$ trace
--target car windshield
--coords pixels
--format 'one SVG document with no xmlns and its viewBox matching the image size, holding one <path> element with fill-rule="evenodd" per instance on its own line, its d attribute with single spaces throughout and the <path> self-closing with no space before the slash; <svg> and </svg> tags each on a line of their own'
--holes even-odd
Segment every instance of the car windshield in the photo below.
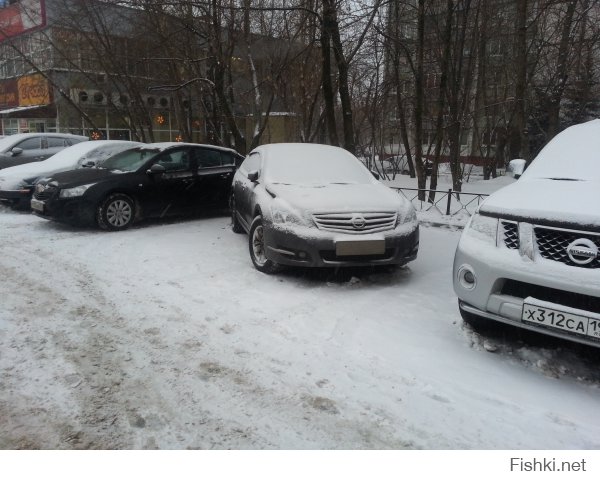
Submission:
<svg viewBox="0 0 600 480">
<path fill-rule="evenodd" d="M 264 174 L 267 182 L 284 184 L 314 186 L 333 184 L 367 184 L 372 183 L 374 179 L 368 170 L 355 158 L 349 153 L 341 149 L 317 146 L 310 146 L 298 148 L 290 147 L 279 148 L 269 152 L 269 158 L 264 168 Z"/>
<path fill-rule="evenodd" d="M 133 150 L 134 148 L 131 144 L 127 144 L 106 145 L 95 149 L 83 155 L 79 161 L 80 166 L 88 162 L 92 162 L 96 165 L 99 166 L 109 158 L 114 156 L 119 153 L 128 150 Z"/>
<path fill-rule="evenodd" d="M 101 164 L 99 168 L 106 169 L 113 171 L 128 172 L 132 172 L 137 170 L 149 160 L 159 153 L 157 150 L 135 149 L 120 153 L 108 159 Z"/>
</svg>

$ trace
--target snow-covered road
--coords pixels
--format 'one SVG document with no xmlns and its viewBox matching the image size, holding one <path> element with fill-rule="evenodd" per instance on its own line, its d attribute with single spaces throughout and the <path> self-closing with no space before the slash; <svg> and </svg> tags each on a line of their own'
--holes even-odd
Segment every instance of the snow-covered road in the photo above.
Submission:
<svg viewBox="0 0 600 480">
<path fill-rule="evenodd" d="M 404 449 L 600 449 L 600 356 L 561 345 L 545 348 L 523 344 L 516 340 L 485 340 L 462 325 L 451 283 L 452 257 L 460 232 L 422 226 L 419 259 L 403 269 L 347 272 L 291 270 L 271 277 L 253 269 L 247 251 L 247 236 L 232 234 L 227 217 L 214 217 L 175 223 L 149 223 L 119 234 L 74 229 L 23 214 L 0 209 L 0 448 L 103 448 Z"/>
</svg>

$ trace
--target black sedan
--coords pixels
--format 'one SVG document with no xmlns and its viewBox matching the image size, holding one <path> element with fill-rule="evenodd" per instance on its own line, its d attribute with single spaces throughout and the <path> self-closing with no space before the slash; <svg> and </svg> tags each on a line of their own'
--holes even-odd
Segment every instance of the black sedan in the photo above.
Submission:
<svg viewBox="0 0 600 480">
<path fill-rule="evenodd" d="M 121 153 L 107 160 L 98 168 L 75 170 L 58 174 L 50 178 L 42 179 L 37 183 L 31 205 L 33 212 L 42 217 L 73 224 L 96 225 L 105 230 L 122 230 L 128 228 L 135 221 L 143 218 L 193 214 L 210 207 L 226 206 L 232 179 L 241 156 L 233 150 L 214 146 L 178 143 L 158 143 L 144 146 Z"/>
</svg>

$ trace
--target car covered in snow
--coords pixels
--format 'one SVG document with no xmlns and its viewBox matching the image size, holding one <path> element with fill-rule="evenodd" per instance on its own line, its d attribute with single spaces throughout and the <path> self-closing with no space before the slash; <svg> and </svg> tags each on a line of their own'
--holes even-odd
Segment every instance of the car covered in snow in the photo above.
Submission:
<svg viewBox="0 0 600 480">
<path fill-rule="evenodd" d="M 18 134 L 10 135 L 0 139 L 0 169 L 8 168 L 14 166 L 32 162 L 38 162 L 46 159 L 63 149 L 72 145 L 89 140 L 88 137 L 77 135 L 57 133 L 24 133 Z"/>
<path fill-rule="evenodd" d="M 464 320 L 476 327 L 507 324 L 594 346 L 600 346 L 600 144 L 600 119 L 568 128 L 551 140 L 520 176 L 524 161 L 512 161 L 511 166 L 518 181 L 497 191 L 484 201 L 463 232 L 455 254 L 453 273 L 454 288 L 459 300 L 459 308 Z"/>
<path fill-rule="evenodd" d="M 105 230 L 122 230 L 128 228 L 137 220 L 144 218 L 198 213 L 212 207 L 227 208 L 232 178 L 241 155 L 231 149 L 208 145 L 169 142 L 148 144 L 114 155 L 96 167 L 62 172 L 37 182 L 31 204 L 32 212 L 45 218 L 73 224 L 96 225 Z"/>
<path fill-rule="evenodd" d="M 0 202 L 4 203 L 17 208 L 30 208 L 30 202 L 36 181 L 54 174 L 82 167 L 98 165 L 108 158 L 123 151 L 142 145 L 141 143 L 121 140 L 101 140 L 97 141 L 82 142 L 66 148 L 45 160 L 38 162 L 34 162 L 7 168 L 0 171 Z"/>
<path fill-rule="evenodd" d="M 419 229 L 415 209 L 409 201 L 378 181 L 368 169 L 352 154 L 338 147 L 313 144 L 281 144 L 260 145 L 247 156 L 234 177 L 231 201 L 232 228 L 237 233 L 249 233 L 249 251 L 252 262 L 259 271 L 273 273 L 282 265 L 313 267 L 335 266 L 402 265 L 416 258 L 419 244 Z"/>
</svg>

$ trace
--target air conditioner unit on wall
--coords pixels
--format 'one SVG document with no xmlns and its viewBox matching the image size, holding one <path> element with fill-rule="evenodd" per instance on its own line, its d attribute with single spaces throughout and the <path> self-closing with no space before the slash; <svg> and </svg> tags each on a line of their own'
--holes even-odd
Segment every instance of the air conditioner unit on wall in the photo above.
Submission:
<svg viewBox="0 0 600 480">
<path fill-rule="evenodd" d="M 107 104 L 107 98 L 105 93 L 99 90 L 93 89 L 71 89 L 71 98 L 77 103 L 81 105 L 100 106 Z"/>
<path fill-rule="evenodd" d="M 159 109 L 167 109 L 171 107 L 171 98 L 167 96 L 163 95 L 155 94 L 148 94 L 146 95 L 142 95 L 142 99 L 146 108 Z"/>
<path fill-rule="evenodd" d="M 131 104 L 132 100 L 130 96 L 126 93 L 120 93 L 116 92 L 111 94 L 111 100 L 113 105 L 117 107 L 125 107 Z"/>
</svg>

